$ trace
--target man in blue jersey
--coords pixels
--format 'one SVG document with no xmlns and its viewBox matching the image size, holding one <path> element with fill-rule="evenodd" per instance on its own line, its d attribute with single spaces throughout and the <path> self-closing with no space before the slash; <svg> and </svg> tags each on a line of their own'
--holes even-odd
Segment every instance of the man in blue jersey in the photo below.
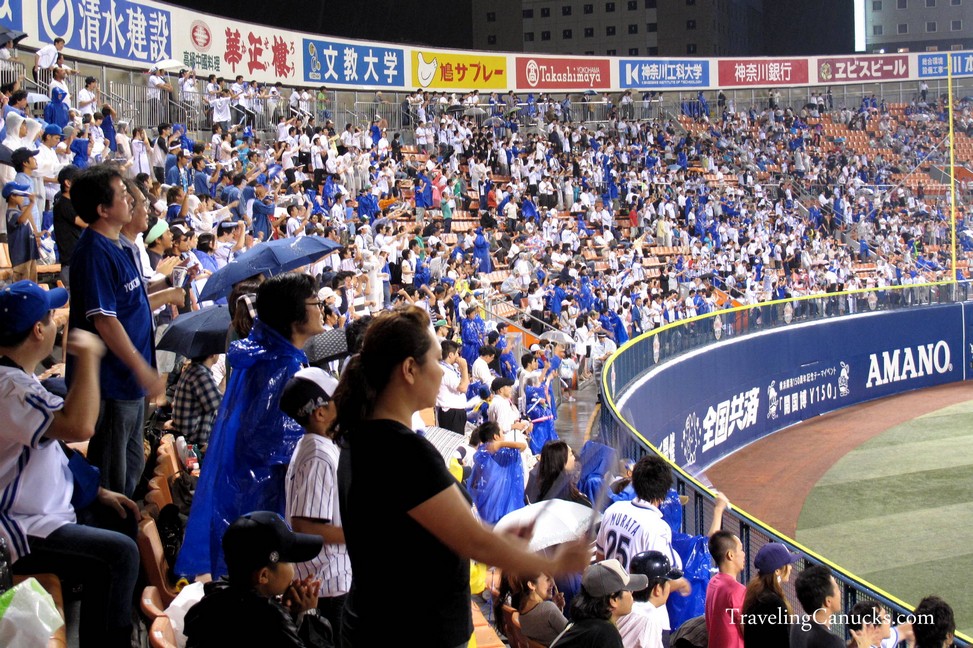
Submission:
<svg viewBox="0 0 973 648">
<path fill-rule="evenodd" d="M 89 225 L 77 242 L 72 260 L 73 289 L 71 293 L 70 324 L 71 329 L 90 331 L 102 339 L 108 350 L 100 366 L 101 410 L 95 434 L 89 445 L 88 456 L 92 463 L 100 468 L 102 486 L 132 497 L 144 466 L 143 431 L 145 396 L 156 397 L 164 391 L 165 381 L 155 368 L 152 312 L 141 272 L 120 241 L 121 228 L 131 220 L 132 200 L 119 171 L 106 165 L 98 165 L 85 170 L 72 185 L 71 199 L 78 216 Z M 75 365 L 69 356 L 66 377 L 70 389 L 75 377 Z"/>
</svg>

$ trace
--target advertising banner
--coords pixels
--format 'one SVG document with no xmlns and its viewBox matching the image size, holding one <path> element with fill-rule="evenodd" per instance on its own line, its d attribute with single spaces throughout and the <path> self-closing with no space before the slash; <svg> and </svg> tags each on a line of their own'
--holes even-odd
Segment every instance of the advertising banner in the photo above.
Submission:
<svg viewBox="0 0 973 648">
<path fill-rule="evenodd" d="M 508 89 L 511 83 L 507 68 L 507 60 L 506 56 L 473 55 L 427 50 L 413 50 L 411 54 L 412 60 L 412 86 L 432 90 L 458 89 L 463 90 L 495 90 Z"/>
<path fill-rule="evenodd" d="M 23 31 L 24 19 L 23 13 L 24 9 L 24 3 L 12 0 L 0 0 L 0 26 L 20 31 Z"/>
<path fill-rule="evenodd" d="M 212 73 L 230 79 L 242 74 L 247 80 L 292 82 L 297 78 L 299 41 L 295 35 L 281 30 L 201 16 L 187 23 L 179 21 L 177 31 L 173 39 L 177 46 L 173 57 L 183 62 L 186 67 L 195 69 L 200 76 Z"/>
<path fill-rule="evenodd" d="M 585 58 L 576 58 L 516 57 L 517 89 L 549 91 L 554 90 L 568 90 L 580 88 L 611 88 L 611 65 L 609 59 Z"/>
<path fill-rule="evenodd" d="M 946 61 L 948 54 L 944 52 L 932 54 L 918 54 L 918 77 L 923 78 L 947 78 L 947 65 Z M 957 53 L 952 55 L 952 74 L 958 76 L 968 76 L 973 75 L 973 53 Z"/>
<path fill-rule="evenodd" d="M 727 59 L 718 61 L 719 87 L 757 86 L 766 86 L 804 84 L 808 82 L 809 74 L 807 59 Z"/>
<path fill-rule="evenodd" d="M 144 67 L 172 56 L 171 30 L 173 25 L 172 13 L 168 8 L 125 0 L 82 0 L 78 2 L 63 0 L 37 0 L 39 39 L 46 44 L 57 38 L 64 38 L 66 46 L 81 53 L 117 59 Z"/>
<path fill-rule="evenodd" d="M 673 88 L 703 88 L 709 86 L 709 61 L 704 59 L 624 59 L 619 61 L 619 81 L 622 88 L 658 89 Z"/>
<path fill-rule="evenodd" d="M 962 305 L 949 305 L 910 311 L 884 312 L 793 327 L 740 338 L 682 357 L 653 371 L 648 379 L 639 381 L 619 399 L 622 416 L 672 460 L 693 472 L 705 468 L 732 452 L 779 429 L 840 408 L 900 392 L 962 380 L 967 359 Z M 700 376 L 719 376 L 719 381 L 700 381 Z"/>
<path fill-rule="evenodd" d="M 857 81 L 879 81 L 909 78 L 909 58 L 906 54 L 894 56 L 884 56 L 825 58 L 818 59 L 817 64 L 818 79 L 820 83 Z"/>
<path fill-rule="evenodd" d="M 328 40 L 304 38 L 303 46 L 304 81 L 311 84 L 333 85 L 377 86 L 382 87 L 403 86 L 405 57 L 403 49 L 350 43 Z"/>
</svg>

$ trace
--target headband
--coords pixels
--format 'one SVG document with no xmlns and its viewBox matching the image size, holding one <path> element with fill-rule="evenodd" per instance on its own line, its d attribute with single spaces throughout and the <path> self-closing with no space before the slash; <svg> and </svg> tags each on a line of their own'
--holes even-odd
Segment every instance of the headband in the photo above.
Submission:
<svg viewBox="0 0 973 648">
<path fill-rule="evenodd" d="M 159 220 L 153 227 L 149 229 L 148 233 L 145 235 L 144 240 L 147 245 L 152 243 L 160 237 L 163 233 L 169 229 L 168 223 L 164 220 Z"/>
</svg>

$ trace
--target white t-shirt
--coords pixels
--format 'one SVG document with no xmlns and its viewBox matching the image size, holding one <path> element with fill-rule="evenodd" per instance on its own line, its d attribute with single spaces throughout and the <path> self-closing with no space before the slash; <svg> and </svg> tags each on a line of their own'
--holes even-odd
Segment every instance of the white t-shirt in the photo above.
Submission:
<svg viewBox="0 0 973 648">
<path fill-rule="evenodd" d="M 228 122 L 230 119 L 230 97 L 220 97 L 210 102 L 213 110 L 213 118 L 214 122 Z"/>
<path fill-rule="evenodd" d="M 4 516 L 10 523 L 0 524 L 0 537 L 4 538 L 15 562 L 30 552 L 26 536 L 46 537 L 65 524 L 76 523 L 76 515 L 71 503 L 74 487 L 67 457 L 57 442 L 44 437 L 57 411 L 64 407 L 63 400 L 45 390 L 35 376 L 27 374 L 21 367 L 0 366 L 0 420 L 5 421 L 0 427 L 0 498 L 4 503 Z"/>
<path fill-rule="evenodd" d="M 59 53 L 54 44 L 48 44 L 37 50 L 38 62 L 39 68 L 44 69 L 54 67 Z"/>
<path fill-rule="evenodd" d="M 161 93 L 161 89 L 165 84 L 165 80 L 160 76 L 156 74 L 151 74 L 148 79 L 148 84 L 147 99 L 160 100 L 162 96 Z"/>
<path fill-rule="evenodd" d="M 341 527 L 341 519 L 336 475 L 339 457 L 339 449 L 332 439 L 315 434 L 305 434 L 298 442 L 287 471 L 285 482 L 287 522 L 293 526 L 293 517 L 303 517 Z M 332 597 L 347 593 L 351 584 L 351 567 L 346 545 L 325 543 L 317 557 L 308 562 L 294 564 L 299 578 L 314 577 L 320 581 L 319 597 Z"/>
<path fill-rule="evenodd" d="M 616 625 L 622 638 L 623 645 L 627 648 L 662 648 L 663 617 L 667 621 L 667 615 L 665 606 L 657 608 L 650 602 L 641 602 L 635 601 L 631 613 L 619 618 Z"/>
<path fill-rule="evenodd" d="M 443 375 L 436 403 L 437 407 L 445 409 L 464 409 L 466 405 L 466 394 L 457 390 L 462 380 L 461 372 L 455 366 L 440 362 L 443 369 Z"/>
<path fill-rule="evenodd" d="M 78 93 L 78 107 L 82 115 L 93 115 L 96 109 L 97 101 L 97 94 L 85 88 L 81 88 Z"/>
</svg>

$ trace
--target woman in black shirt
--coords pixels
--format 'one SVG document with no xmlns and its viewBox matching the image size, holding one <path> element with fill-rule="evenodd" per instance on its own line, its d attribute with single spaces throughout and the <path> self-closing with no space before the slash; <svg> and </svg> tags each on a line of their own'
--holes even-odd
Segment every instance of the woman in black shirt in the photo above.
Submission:
<svg viewBox="0 0 973 648">
<path fill-rule="evenodd" d="M 761 547 L 753 562 L 759 573 L 752 578 L 746 590 L 742 611 L 744 646 L 748 648 L 788 648 L 790 644 L 790 628 L 793 618 L 793 611 L 783 592 L 782 585 L 789 580 L 793 564 L 801 558 L 798 554 L 790 552 L 783 544 L 771 542 Z"/>
<path fill-rule="evenodd" d="M 426 646 L 450 648 L 467 645 L 473 630 L 469 588 L 470 558 L 509 572 L 562 574 L 579 572 L 590 562 L 590 550 L 585 539 L 565 544 L 552 559 L 527 552 L 521 540 L 494 533 L 474 518 L 469 496 L 447 470 L 445 461 L 432 444 L 412 430 L 413 413 L 434 406 L 442 377 L 441 346 L 433 333 L 427 312 L 414 306 L 377 315 L 366 331 L 361 352 L 349 361 L 335 394 L 337 440 L 342 449 L 338 469 L 339 504 L 353 576 L 342 619 L 342 642 L 345 647 L 390 645 L 412 637 Z M 404 593 L 397 590 L 396 576 L 405 563 L 413 567 L 417 575 L 415 591 Z M 376 544 L 385 548 L 376 554 Z"/>
</svg>

